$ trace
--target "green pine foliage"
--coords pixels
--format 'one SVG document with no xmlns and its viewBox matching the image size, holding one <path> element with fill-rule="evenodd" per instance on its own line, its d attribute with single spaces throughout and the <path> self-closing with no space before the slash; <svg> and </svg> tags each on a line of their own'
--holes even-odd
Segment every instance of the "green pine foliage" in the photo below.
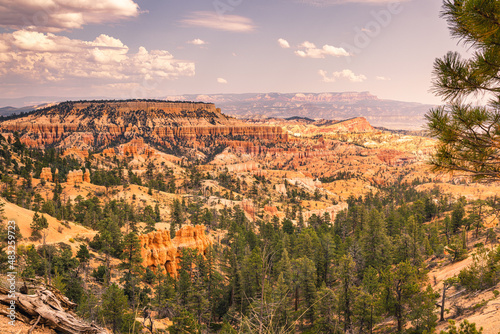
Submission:
<svg viewBox="0 0 500 334">
<path fill-rule="evenodd" d="M 472 56 L 466 60 L 456 52 L 449 52 L 442 58 L 434 62 L 434 92 L 445 100 L 448 105 L 433 109 L 426 115 L 430 134 L 439 140 L 440 144 L 432 162 L 436 170 L 465 172 L 480 180 L 499 180 L 500 170 L 498 156 L 498 143 L 500 135 L 500 129 L 497 125 L 500 121 L 500 82 L 498 75 L 500 68 L 500 33 L 499 26 L 500 4 L 495 0 L 445 0 L 442 15 L 447 21 L 452 35 L 471 49 Z M 488 106 L 479 106 L 465 101 L 484 94 L 489 98 Z"/>
</svg>

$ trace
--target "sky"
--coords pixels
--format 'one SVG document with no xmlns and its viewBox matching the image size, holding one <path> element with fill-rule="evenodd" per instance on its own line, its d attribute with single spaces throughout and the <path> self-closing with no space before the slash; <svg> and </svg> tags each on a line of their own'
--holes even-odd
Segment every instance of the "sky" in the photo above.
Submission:
<svg viewBox="0 0 500 334">
<path fill-rule="evenodd" d="M 450 50 L 468 53 L 449 33 L 445 19 L 439 17 L 442 2 L 438 0 L 408 0 L 397 2 L 382 0 L 97 0 L 0 0 L 0 99 L 32 96 L 135 98 L 154 98 L 186 94 L 331 92 L 368 91 L 384 99 L 436 104 L 442 102 L 430 92 L 433 62 Z"/>
</svg>

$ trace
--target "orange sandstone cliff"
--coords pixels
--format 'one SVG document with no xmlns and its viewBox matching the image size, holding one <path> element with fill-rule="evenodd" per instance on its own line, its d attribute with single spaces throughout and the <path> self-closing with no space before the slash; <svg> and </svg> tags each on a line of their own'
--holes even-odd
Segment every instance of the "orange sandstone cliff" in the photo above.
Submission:
<svg viewBox="0 0 500 334">
<path fill-rule="evenodd" d="M 204 255 L 207 249 L 213 242 L 211 238 L 205 234 L 205 228 L 201 225 L 195 226 L 185 226 L 176 232 L 175 238 L 171 239 L 169 231 L 163 230 L 151 232 L 147 234 L 139 236 L 141 247 L 141 256 L 143 260 L 143 266 L 151 268 L 155 272 L 164 270 L 174 277 L 177 277 L 177 272 L 180 267 L 180 258 L 182 254 L 182 249 L 188 248 L 198 250 L 198 253 Z"/>
<path fill-rule="evenodd" d="M 278 126 L 252 125 L 223 114 L 212 103 L 174 102 L 151 100 L 129 100 L 127 101 L 100 101 L 66 102 L 32 112 L 26 115 L 0 122 L 0 131 L 4 133 L 19 132 L 23 143 L 29 146 L 44 147 L 48 145 L 66 148 L 77 147 L 81 152 L 66 152 L 83 155 L 84 150 L 92 148 L 99 150 L 132 141 L 140 138 L 149 143 L 178 152 L 180 147 L 204 148 L 208 150 L 231 139 L 238 140 L 254 139 L 268 141 L 287 141 L 288 135 Z M 136 144 L 133 142 L 126 150 L 133 154 Z"/>
</svg>

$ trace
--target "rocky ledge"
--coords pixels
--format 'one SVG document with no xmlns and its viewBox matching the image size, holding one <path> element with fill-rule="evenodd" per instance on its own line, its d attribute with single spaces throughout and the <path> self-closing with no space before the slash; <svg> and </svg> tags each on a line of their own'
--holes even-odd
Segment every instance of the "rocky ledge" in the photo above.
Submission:
<svg viewBox="0 0 500 334">
<path fill-rule="evenodd" d="M 230 139 L 245 140 L 286 141 L 288 137 L 279 126 L 252 125 L 225 115 L 212 103 L 187 102 L 175 102 L 152 100 L 130 100 L 128 101 L 89 101 L 65 102 L 0 122 L 0 132 L 18 132 L 21 136 L 21 141 L 31 147 L 40 147 L 53 146 L 65 148 L 76 146 L 82 149 L 101 149 L 129 141 L 134 138 L 143 138 L 148 142 L 173 150 L 179 147 L 213 147 Z"/>
</svg>

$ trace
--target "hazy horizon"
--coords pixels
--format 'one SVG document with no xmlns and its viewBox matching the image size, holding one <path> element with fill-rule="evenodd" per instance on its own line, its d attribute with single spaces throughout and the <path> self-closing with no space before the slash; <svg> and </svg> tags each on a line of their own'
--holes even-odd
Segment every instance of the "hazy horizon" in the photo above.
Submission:
<svg viewBox="0 0 500 334">
<path fill-rule="evenodd" d="M 69 7 L 64 1 L 24 0 L 0 7 L 0 99 L 34 96 L 57 96 L 64 99 L 77 96 L 82 98 L 105 97 L 120 99 L 135 98 L 154 98 L 172 95 L 197 94 L 233 94 L 279 92 L 286 93 L 357 92 L 368 91 L 382 99 L 435 104 L 441 101 L 429 92 L 433 60 L 451 50 L 466 51 L 450 38 L 445 21 L 439 17 L 441 1 L 426 0 L 393 2 L 384 0 L 295 0 L 254 1 L 236 0 L 150 2 L 127 0 L 103 0 L 98 7 L 87 0 Z"/>
</svg>

